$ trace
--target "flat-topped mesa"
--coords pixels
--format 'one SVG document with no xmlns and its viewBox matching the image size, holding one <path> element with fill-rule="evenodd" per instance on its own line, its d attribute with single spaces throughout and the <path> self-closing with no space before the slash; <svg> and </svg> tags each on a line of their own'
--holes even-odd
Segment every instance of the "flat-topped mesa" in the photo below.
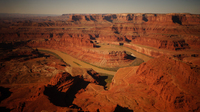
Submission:
<svg viewBox="0 0 200 112">
<path fill-rule="evenodd" d="M 187 49 L 191 48 L 189 46 L 185 41 L 186 40 L 180 40 L 182 39 L 178 40 L 169 40 L 165 39 L 167 40 L 161 39 L 152 38 L 144 37 L 139 37 L 141 38 L 136 38 L 132 40 L 132 43 L 141 44 L 141 45 L 145 45 L 158 48 L 158 49 L 162 48 L 160 49 L 176 50 Z"/>
<path fill-rule="evenodd" d="M 135 60 L 128 58 L 128 56 L 125 51 L 105 51 L 89 50 L 84 50 L 82 53 L 79 49 L 79 53 L 74 54 L 73 56 L 77 56 L 75 57 L 77 58 L 84 61 L 88 62 L 97 66 L 104 67 L 110 67 L 108 68 L 119 67 L 126 66 L 130 64 Z"/>
<path fill-rule="evenodd" d="M 200 15 L 194 14 L 183 13 L 179 14 L 175 13 L 163 14 L 156 14 L 138 13 L 128 14 L 124 13 L 126 14 L 93 14 L 83 15 L 79 14 L 69 15 L 69 19 L 68 21 L 103 21 L 107 21 L 111 22 L 115 21 L 130 22 L 132 21 L 136 23 L 146 22 L 148 23 L 161 22 L 163 24 L 172 24 L 189 25 L 200 24 Z"/>
<path fill-rule="evenodd" d="M 68 21 L 84 21 L 85 20 L 85 16 L 83 15 L 77 14 L 75 15 L 70 15 Z"/>
<path fill-rule="evenodd" d="M 59 34 L 52 34 L 52 37 L 51 38 L 36 40 L 28 42 L 28 45 L 34 47 L 39 47 L 52 48 L 69 47 L 80 47 L 91 48 L 95 47 L 95 44 L 90 40 L 88 35 L 76 34 L 77 35 L 73 34 L 68 34 L 64 33 L 64 35 L 63 33 L 61 37 Z"/>
<path fill-rule="evenodd" d="M 126 51 L 109 51 L 109 55 L 125 55 L 126 53 Z"/>
<path fill-rule="evenodd" d="M 102 21 L 103 19 L 103 15 L 99 14 L 93 14 L 89 15 L 91 14 L 84 15 L 77 14 L 73 15 L 70 15 L 68 21 L 81 21 L 79 22 L 86 21 Z"/>
<path fill-rule="evenodd" d="M 89 63 L 97 66 L 104 67 L 112 68 L 117 67 L 127 66 L 131 64 L 134 60 L 134 58 L 129 58 L 131 57 L 127 55 L 125 51 L 105 51 L 94 49 L 85 49 L 81 48 L 77 49 L 72 49 L 73 48 L 69 49 L 66 49 L 65 52 L 70 55 L 76 58 Z"/>
</svg>

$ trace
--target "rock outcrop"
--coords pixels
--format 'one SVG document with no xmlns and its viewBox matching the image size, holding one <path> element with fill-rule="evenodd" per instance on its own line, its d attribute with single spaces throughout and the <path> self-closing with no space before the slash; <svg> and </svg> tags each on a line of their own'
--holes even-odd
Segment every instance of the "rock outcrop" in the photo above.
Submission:
<svg viewBox="0 0 200 112">
<path fill-rule="evenodd" d="M 183 62 L 172 57 L 162 56 L 158 58 L 152 59 L 145 63 L 143 63 L 139 66 L 131 67 L 127 67 L 119 69 L 113 78 L 108 90 L 105 90 L 105 82 L 103 77 L 91 69 L 77 68 L 69 67 L 62 62 L 48 55 L 37 52 L 39 51 L 28 48 L 17 48 L 4 54 L 4 57 L 1 58 L 1 79 L 0 96 L 1 101 L 0 106 L 5 108 L 0 108 L 1 111 L 23 111 L 21 112 L 30 111 L 84 111 L 129 111 L 159 111 L 163 112 L 167 111 L 176 112 L 185 112 L 194 111 L 198 112 L 200 108 L 200 91 L 199 93 L 200 83 L 199 68 L 191 66 Z M 46 75 L 49 73 L 56 73 L 52 75 Z M 195 57 L 198 55 L 193 55 L 191 56 Z M 114 52 L 109 54 L 116 54 Z M 53 71 L 57 70 L 57 72 Z"/>
<path fill-rule="evenodd" d="M 116 74 L 113 79 L 109 90 L 107 91 L 102 90 L 100 86 L 90 84 L 86 87 L 86 91 L 76 94 L 76 97 L 73 103 L 79 106 L 85 111 L 97 111 L 95 110 L 104 111 L 114 111 L 115 107 L 119 106 L 120 107 L 125 110 L 140 111 L 163 111 L 161 112 L 167 111 L 176 112 L 199 111 L 200 103 L 199 82 L 200 84 L 199 70 L 192 68 L 188 65 L 179 61 L 180 60 L 175 60 L 169 57 L 162 57 L 153 59 L 137 67 L 121 68 Z"/>
</svg>

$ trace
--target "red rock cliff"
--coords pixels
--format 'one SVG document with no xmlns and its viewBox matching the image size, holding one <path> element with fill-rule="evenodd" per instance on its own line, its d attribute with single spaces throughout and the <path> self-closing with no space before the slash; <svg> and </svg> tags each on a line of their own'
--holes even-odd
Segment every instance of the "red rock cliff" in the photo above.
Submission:
<svg viewBox="0 0 200 112">
<path fill-rule="evenodd" d="M 198 112 L 200 105 L 200 82 L 199 71 L 191 68 L 190 66 L 177 60 L 167 57 L 156 58 L 151 60 L 146 63 L 144 63 L 138 67 L 134 67 L 122 68 L 116 73 L 112 81 L 111 88 L 107 91 L 103 91 L 94 85 L 88 85 L 85 92 L 80 93 L 76 95 L 76 98 L 73 103 L 81 107 L 85 111 L 96 111 L 94 110 L 106 111 L 104 110 L 114 111 L 114 107 L 117 105 L 121 107 L 121 108 L 125 110 L 142 111 L 159 111 L 163 112 L 167 111 L 174 112 L 186 112 L 193 111 Z"/>
</svg>

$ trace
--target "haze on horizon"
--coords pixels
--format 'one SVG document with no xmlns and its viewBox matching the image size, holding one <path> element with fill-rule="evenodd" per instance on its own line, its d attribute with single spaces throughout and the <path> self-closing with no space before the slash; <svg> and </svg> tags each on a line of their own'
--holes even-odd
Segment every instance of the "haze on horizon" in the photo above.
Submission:
<svg viewBox="0 0 200 112">
<path fill-rule="evenodd" d="M 185 13 L 200 14 L 200 0 L 1 0 L 0 3 L 0 13 L 10 13 L 31 14 L 58 14 L 56 15 L 65 14 L 71 14 L 75 13 L 84 14 L 113 13 Z"/>
</svg>

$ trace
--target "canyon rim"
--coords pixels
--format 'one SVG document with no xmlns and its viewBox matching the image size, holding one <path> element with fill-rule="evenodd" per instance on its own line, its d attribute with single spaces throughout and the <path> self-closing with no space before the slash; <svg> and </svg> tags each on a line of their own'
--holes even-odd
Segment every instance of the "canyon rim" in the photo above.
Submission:
<svg viewBox="0 0 200 112">
<path fill-rule="evenodd" d="M 48 16 L 20 17 L 1 16 L 0 21 L 0 57 L 0 111 L 23 112 L 60 112 L 67 111 L 114 112 L 122 111 L 133 112 L 193 112 L 200 112 L 200 14 L 178 13 L 159 14 L 143 13 L 120 13 L 118 14 L 63 14 L 59 16 Z"/>
</svg>

